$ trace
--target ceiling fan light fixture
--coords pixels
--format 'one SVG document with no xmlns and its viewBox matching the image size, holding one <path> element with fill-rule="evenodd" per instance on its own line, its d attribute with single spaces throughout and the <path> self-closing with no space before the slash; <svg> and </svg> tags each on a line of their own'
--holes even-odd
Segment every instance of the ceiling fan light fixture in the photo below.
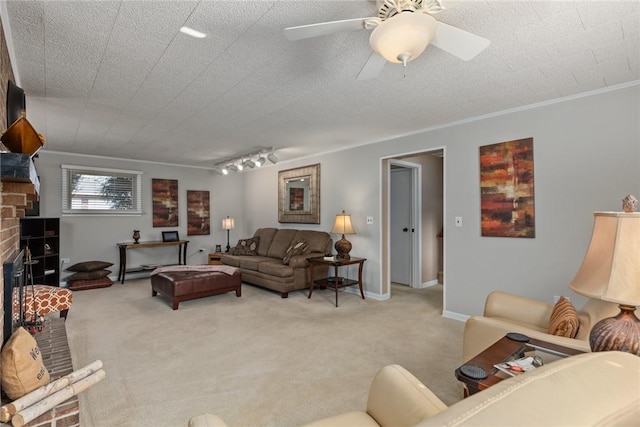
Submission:
<svg viewBox="0 0 640 427">
<path fill-rule="evenodd" d="M 431 42 L 435 36 L 437 26 L 437 22 L 433 17 L 426 13 L 420 12 L 402 12 L 380 23 L 372 32 L 370 38 L 370 45 L 373 50 L 389 62 L 406 64 L 419 56 Z"/>
</svg>

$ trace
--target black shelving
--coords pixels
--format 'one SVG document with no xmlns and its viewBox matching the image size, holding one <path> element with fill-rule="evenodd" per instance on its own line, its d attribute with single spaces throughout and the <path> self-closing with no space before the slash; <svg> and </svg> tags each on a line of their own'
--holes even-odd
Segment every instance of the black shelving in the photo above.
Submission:
<svg viewBox="0 0 640 427">
<path fill-rule="evenodd" d="M 21 224 L 20 245 L 23 250 L 28 246 L 31 252 L 32 260 L 33 283 L 55 286 L 59 286 L 60 280 L 60 258 L 59 254 L 60 242 L 59 235 L 60 231 L 59 222 L 59 218 L 21 218 Z"/>
</svg>

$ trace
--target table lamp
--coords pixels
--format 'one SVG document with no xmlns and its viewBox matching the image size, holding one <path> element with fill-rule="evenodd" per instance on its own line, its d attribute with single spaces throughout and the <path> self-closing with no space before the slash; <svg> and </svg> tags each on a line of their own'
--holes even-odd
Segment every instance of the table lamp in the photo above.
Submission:
<svg viewBox="0 0 640 427">
<path fill-rule="evenodd" d="M 590 333 L 590 344 L 592 351 L 601 351 L 618 350 L 640 355 L 640 321 L 634 313 L 636 306 L 640 305 L 640 213 L 636 212 L 637 202 L 633 196 L 627 196 L 623 201 L 624 212 L 594 212 L 594 226 L 590 244 L 582 264 L 569 286 L 573 291 L 588 297 L 618 303 L 621 311 L 617 316 L 603 319 L 594 325 Z"/>
<path fill-rule="evenodd" d="M 331 233 L 337 234 L 341 234 L 342 238 L 336 242 L 334 246 L 337 252 L 336 259 L 350 259 L 349 253 L 352 248 L 352 244 L 345 238 L 345 234 L 356 234 L 351 224 L 351 220 L 350 215 L 347 215 L 343 209 L 342 214 L 337 214 L 335 220 Z"/>
<path fill-rule="evenodd" d="M 229 239 L 229 231 L 234 228 L 234 219 L 227 216 L 228 217 L 222 219 L 222 229 L 227 230 L 227 239 L 226 252 L 229 252 L 230 248 Z"/>
</svg>

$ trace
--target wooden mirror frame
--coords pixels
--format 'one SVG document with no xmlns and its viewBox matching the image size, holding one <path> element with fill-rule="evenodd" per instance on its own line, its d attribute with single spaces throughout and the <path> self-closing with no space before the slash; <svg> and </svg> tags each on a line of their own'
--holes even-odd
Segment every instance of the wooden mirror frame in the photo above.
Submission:
<svg viewBox="0 0 640 427">
<path fill-rule="evenodd" d="M 280 171 L 278 175 L 278 221 L 281 223 L 295 223 L 320 224 L 320 163 L 298 168 Z M 290 205 L 287 197 L 290 193 L 290 188 L 286 185 L 292 180 L 305 178 L 309 177 L 309 182 L 308 195 L 303 196 L 308 199 L 308 209 L 298 210 L 290 210 Z"/>
</svg>

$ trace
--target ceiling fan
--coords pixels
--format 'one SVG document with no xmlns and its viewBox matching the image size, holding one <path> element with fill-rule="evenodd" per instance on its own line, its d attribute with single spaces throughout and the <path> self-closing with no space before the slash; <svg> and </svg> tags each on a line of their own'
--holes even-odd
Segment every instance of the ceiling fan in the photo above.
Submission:
<svg viewBox="0 0 640 427">
<path fill-rule="evenodd" d="M 292 41 L 343 32 L 364 29 L 373 30 L 370 37 L 370 44 L 373 51 L 356 79 L 361 80 L 373 78 L 380 73 L 386 61 L 405 65 L 416 58 L 431 44 L 468 62 L 491 44 L 489 40 L 437 20 L 432 16 L 444 9 L 440 0 L 378 0 L 378 16 L 327 22 L 286 28 L 284 31 L 287 38 Z"/>
</svg>

